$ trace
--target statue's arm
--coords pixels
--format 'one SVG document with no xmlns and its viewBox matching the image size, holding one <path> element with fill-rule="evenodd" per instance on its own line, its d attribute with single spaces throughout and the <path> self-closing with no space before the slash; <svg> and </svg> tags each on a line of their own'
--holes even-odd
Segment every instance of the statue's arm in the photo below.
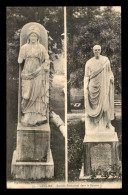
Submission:
<svg viewBox="0 0 128 195">
<path fill-rule="evenodd" d="M 89 78 L 89 67 L 87 63 L 86 62 L 85 69 L 84 82 L 84 100 L 85 98 L 84 104 L 85 102 L 85 108 L 86 106 L 86 100 L 88 97 L 88 92 Z"/>
<path fill-rule="evenodd" d="M 88 92 L 89 76 L 89 71 L 90 73 L 89 68 L 88 62 L 87 64 L 86 62 L 85 69 L 84 82 L 84 93 L 87 94 Z"/>
<path fill-rule="evenodd" d="M 89 77 L 84 76 L 84 91 L 86 95 L 88 93 L 88 89 Z"/>
</svg>

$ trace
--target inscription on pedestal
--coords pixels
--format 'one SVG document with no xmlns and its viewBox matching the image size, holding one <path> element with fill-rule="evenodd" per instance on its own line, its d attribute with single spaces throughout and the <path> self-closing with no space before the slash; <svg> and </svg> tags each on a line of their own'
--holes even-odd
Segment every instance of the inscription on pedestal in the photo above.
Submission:
<svg viewBox="0 0 128 195">
<path fill-rule="evenodd" d="M 107 144 L 98 143 L 100 144 L 97 144 L 91 147 L 90 151 L 91 161 L 91 166 L 92 170 L 103 169 L 105 171 L 109 170 L 110 169 L 110 165 L 112 164 L 111 146 L 112 145 L 105 143 Z"/>
<path fill-rule="evenodd" d="M 47 154 L 50 149 L 50 134 L 49 125 L 45 126 L 46 130 L 32 130 L 34 129 L 28 130 L 29 129 L 23 130 L 17 130 L 17 161 L 27 161 L 25 162 L 33 161 L 46 162 Z"/>
</svg>

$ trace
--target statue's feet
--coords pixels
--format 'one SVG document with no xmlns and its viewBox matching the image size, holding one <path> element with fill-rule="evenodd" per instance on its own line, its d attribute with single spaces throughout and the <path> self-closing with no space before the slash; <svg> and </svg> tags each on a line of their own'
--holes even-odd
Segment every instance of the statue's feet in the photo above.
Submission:
<svg viewBox="0 0 128 195">
<path fill-rule="evenodd" d="M 43 116 L 42 119 L 37 121 L 36 125 L 39 125 L 44 124 L 48 121 L 47 120 L 46 116 Z"/>
<path fill-rule="evenodd" d="M 109 123 L 107 123 L 106 128 L 109 128 Z"/>
<path fill-rule="evenodd" d="M 41 114 L 35 113 L 28 113 L 24 114 L 24 115 L 21 120 L 21 123 L 25 126 L 29 126 L 29 127 L 42 125 L 43 124 L 47 122 L 47 120 L 46 116 L 42 116 Z"/>
<path fill-rule="evenodd" d="M 110 129 L 114 127 L 110 124 L 112 123 L 107 123 L 106 128 Z"/>
</svg>

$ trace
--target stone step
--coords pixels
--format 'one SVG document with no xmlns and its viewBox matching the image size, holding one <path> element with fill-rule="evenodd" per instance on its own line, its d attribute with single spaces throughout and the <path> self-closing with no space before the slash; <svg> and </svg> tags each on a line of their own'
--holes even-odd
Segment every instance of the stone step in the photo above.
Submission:
<svg viewBox="0 0 128 195">
<path fill-rule="evenodd" d="M 13 157 L 11 167 L 11 173 L 13 177 L 13 178 L 18 179 L 26 179 L 24 180 L 31 179 L 35 180 L 37 179 L 48 178 L 52 178 L 54 175 L 54 164 L 52 154 L 50 149 L 49 157 L 46 158 L 50 160 L 47 162 L 17 162 L 16 159 L 17 154 L 16 153 L 16 149 L 13 154 Z"/>
</svg>

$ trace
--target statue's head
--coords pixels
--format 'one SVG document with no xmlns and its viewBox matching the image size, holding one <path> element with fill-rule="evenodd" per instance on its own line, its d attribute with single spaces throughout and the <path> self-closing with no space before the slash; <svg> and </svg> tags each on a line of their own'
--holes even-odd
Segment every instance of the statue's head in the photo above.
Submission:
<svg viewBox="0 0 128 195">
<path fill-rule="evenodd" d="M 34 42 L 34 43 L 38 41 L 39 43 L 40 36 L 40 32 L 38 28 L 39 27 L 37 27 L 33 25 L 28 29 L 27 33 L 27 37 L 28 43 L 30 42 Z"/>
<path fill-rule="evenodd" d="M 100 56 L 101 52 L 101 46 L 100 45 L 96 45 L 93 47 L 93 51 L 94 55 L 96 58 Z"/>
</svg>

